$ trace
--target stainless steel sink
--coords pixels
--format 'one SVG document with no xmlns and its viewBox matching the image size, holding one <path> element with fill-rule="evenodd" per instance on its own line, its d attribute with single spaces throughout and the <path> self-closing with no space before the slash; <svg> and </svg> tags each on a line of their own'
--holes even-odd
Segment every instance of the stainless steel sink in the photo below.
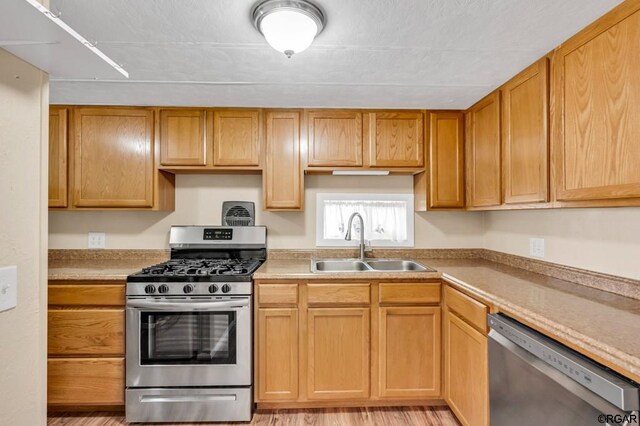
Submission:
<svg viewBox="0 0 640 426">
<path fill-rule="evenodd" d="M 311 260 L 311 270 L 313 273 L 344 272 L 426 272 L 435 270 L 412 260 L 378 259 L 366 259 L 363 261 L 356 259 L 337 259 L 333 260 Z"/>
<path fill-rule="evenodd" d="M 425 271 L 436 271 L 433 269 L 425 266 L 419 263 L 412 260 L 401 260 L 381 259 L 379 260 L 370 260 L 366 261 L 367 265 L 371 268 L 376 271 L 391 271 L 395 272 L 408 271 L 416 272 Z"/>
<path fill-rule="evenodd" d="M 358 260 L 312 260 L 312 272 L 364 272 L 372 270 L 363 262 Z"/>
</svg>

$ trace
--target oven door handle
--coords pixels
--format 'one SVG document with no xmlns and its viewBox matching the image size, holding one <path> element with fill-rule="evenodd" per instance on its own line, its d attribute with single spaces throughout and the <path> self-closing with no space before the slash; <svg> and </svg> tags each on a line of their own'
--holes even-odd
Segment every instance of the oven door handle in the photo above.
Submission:
<svg viewBox="0 0 640 426">
<path fill-rule="evenodd" d="M 128 300 L 126 306 L 130 308 L 148 309 L 155 310 L 183 310 L 187 311 L 196 310 L 220 310 L 234 308 L 243 308 L 249 306 L 249 298 L 245 299 L 235 300 L 196 302 L 172 302 L 162 301 L 154 302 L 147 300 Z"/>
</svg>

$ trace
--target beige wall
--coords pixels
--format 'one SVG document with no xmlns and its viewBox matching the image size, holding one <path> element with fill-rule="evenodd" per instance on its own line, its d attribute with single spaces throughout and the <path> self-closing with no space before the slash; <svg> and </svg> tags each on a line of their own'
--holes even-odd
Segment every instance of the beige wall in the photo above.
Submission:
<svg viewBox="0 0 640 426">
<path fill-rule="evenodd" d="M 47 222 L 46 197 L 48 118 L 48 80 L 47 75 L 0 48 L 0 183 L 0 198 L 2 205 L 0 216 L 2 227 L 0 234 L 0 267 L 18 265 L 18 303 L 15 309 L 0 313 L 0 425 L 44 425 L 46 421 L 46 278 Z"/>
<path fill-rule="evenodd" d="M 545 260 L 557 263 L 631 278 L 640 279 L 640 208 L 611 208 L 607 209 L 567 209 L 547 211 L 524 211 L 490 212 L 486 213 L 484 247 L 504 252 L 525 256 L 529 256 L 529 237 L 540 237 L 545 239 Z"/>
<path fill-rule="evenodd" d="M 176 211 L 171 213 L 153 212 L 50 212 L 50 231 L 49 244 L 51 248 L 87 248 L 87 233 L 91 231 L 106 232 L 106 248 L 167 248 L 169 227 L 173 224 L 220 224 L 222 202 L 226 200 L 245 200 L 256 202 L 257 223 L 268 226 L 268 243 L 270 248 L 315 248 L 315 200 L 317 192 L 354 192 L 413 193 L 412 176 L 369 176 L 365 177 L 341 176 L 306 176 L 305 207 L 304 213 L 287 212 L 283 213 L 265 212 L 261 210 L 262 202 L 261 177 L 256 175 L 178 175 L 176 182 Z M 415 214 L 415 246 L 428 248 L 449 247 L 480 247 L 482 243 L 482 213 L 435 212 Z"/>
</svg>

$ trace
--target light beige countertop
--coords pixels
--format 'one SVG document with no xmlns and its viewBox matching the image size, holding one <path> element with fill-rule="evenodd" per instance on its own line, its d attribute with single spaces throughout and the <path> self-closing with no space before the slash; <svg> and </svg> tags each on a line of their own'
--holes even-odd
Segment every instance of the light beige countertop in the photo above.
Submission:
<svg viewBox="0 0 640 426">
<path fill-rule="evenodd" d="M 98 280 L 105 281 L 125 281 L 128 275 L 137 272 L 144 267 L 151 266 L 155 262 L 146 258 L 141 259 L 89 259 L 81 260 L 77 259 L 61 260 L 49 260 L 48 279 L 51 281 Z M 163 260 L 158 260 L 156 264 Z"/>
<path fill-rule="evenodd" d="M 488 303 L 498 310 L 556 338 L 603 363 L 609 365 L 636 380 L 640 380 L 640 300 L 630 298 L 483 259 L 416 259 L 419 263 L 435 268 L 438 272 L 385 273 L 381 272 L 312 274 L 309 260 L 268 260 L 254 275 L 255 279 L 291 279 L 298 280 L 343 279 L 426 279 L 441 278 L 472 295 Z"/>
</svg>

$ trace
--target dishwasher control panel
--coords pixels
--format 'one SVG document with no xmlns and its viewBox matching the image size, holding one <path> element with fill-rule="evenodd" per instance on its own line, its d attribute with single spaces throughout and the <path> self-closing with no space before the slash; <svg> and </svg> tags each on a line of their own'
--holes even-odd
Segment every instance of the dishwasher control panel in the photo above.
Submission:
<svg viewBox="0 0 640 426">
<path fill-rule="evenodd" d="M 567 347 L 510 318 L 500 314 L 490 314 L 487 319 L 491 329 L 490 338 L 493 333 L 497 333 L 533 355 L 588 389 L 600 395 L 607 400 L 625 410 L 638 410 L 640 405 L 640 395 L 637 384 L 627 380 L 611 371 Z"/>
</svg>

